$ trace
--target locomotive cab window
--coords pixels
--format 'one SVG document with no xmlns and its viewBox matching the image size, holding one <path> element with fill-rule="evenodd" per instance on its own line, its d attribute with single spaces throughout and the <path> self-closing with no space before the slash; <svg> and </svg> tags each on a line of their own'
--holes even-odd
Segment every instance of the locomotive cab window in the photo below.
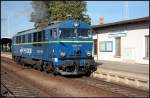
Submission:
<svg viewBox="0 0 150 98">
<path fill-rule="evenodd" d="M 91 38 L 92 37 L 91 30 L 87 29 L 78 29 L 78 32 L 77 33 L 79 38 Z"/>
<path fill-rule="evenodd" d="M 59 31 L 59 37 L 62 38 L 75 38 L 76 37 L 76 33 L 75 33 L 73 28 L 61 28 Z"/>
</svg>

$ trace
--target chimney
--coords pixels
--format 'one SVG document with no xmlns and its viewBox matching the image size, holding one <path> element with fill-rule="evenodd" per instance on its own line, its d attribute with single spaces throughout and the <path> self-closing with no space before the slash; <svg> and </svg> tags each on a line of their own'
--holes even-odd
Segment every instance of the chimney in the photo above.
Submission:
<svg viewBox="0 0 150 98">
<path fill-rule="evenodd" d="M 100 25 L 104 24 L 104 18 L 105 17 L 101 16 L 99 18 L 99 23 Z"/>
</svg>

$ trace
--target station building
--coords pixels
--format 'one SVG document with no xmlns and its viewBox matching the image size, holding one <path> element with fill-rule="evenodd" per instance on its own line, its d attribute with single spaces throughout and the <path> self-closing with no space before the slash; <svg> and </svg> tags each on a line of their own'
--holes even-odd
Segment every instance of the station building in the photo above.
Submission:
<svg viewBox="0 0 150 98">
<path fill-rule="evenodd" d="M 139 18 L 137 19 L 127 20 L 111 23 L 97 25 L 93 25 L 92 27 L 94 31 L 93 35 L 94 43 L 93 49 L 94 59 L 97 60 L 116 61 L 130 63 L 134 63 L 149 64 L 149 16 L 147 17 Z"/>
</svg>

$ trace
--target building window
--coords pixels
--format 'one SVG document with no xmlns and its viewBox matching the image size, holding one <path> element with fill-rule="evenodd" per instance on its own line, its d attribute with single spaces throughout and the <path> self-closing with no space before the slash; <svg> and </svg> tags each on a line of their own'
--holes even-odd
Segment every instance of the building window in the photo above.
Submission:
<svg viewBox="0 0 150 98">
<path fill-rule="evenodd" d="M 100 52 L 112 52 L 113 48 L 112 50 L 112 41 L 101 41 L 100 44 Z"/>
<path fill-rule="evenodd" d="M 97 55 L 97 39 L 94 39 L 94 55 Z"/>
<path fill-rule="evenodd" d="M 145 38 L 145 59 L 149 59 L 149 35 L 146 35 Z"/>
</svg>

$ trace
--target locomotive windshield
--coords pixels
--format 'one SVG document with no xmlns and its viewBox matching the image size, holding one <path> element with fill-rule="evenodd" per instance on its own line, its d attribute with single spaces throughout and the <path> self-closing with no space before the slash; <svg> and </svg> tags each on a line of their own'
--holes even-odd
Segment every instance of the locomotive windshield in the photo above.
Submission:
<svg viewBox="0 0 150 98">
<path fill-rule="evenodd" d="M 91 38 L 92 37 L 91 32 L 89 29 L 78 29 L 77 32 L 79 38 Z"/>
<path fill-rule="evenodd" d="M 74 29 L 62 28 L 64 29 L 59 30 L 60 38 L 75 38 L 76 36 L 75 32 L 74 34 Z"/>
<path fill-rule="evenodd" d="M 70 28 L 62 28 L 64 29 L 60 29 L 59 32 L 60 38 L 77 38 L 75 37 L 84 38 L 91 38 L 92 37 L 91 32 L 91 30 L 87 29 L 77 29 L 77 30 L 72 28 L 68 29 Z"/>
</svg>

